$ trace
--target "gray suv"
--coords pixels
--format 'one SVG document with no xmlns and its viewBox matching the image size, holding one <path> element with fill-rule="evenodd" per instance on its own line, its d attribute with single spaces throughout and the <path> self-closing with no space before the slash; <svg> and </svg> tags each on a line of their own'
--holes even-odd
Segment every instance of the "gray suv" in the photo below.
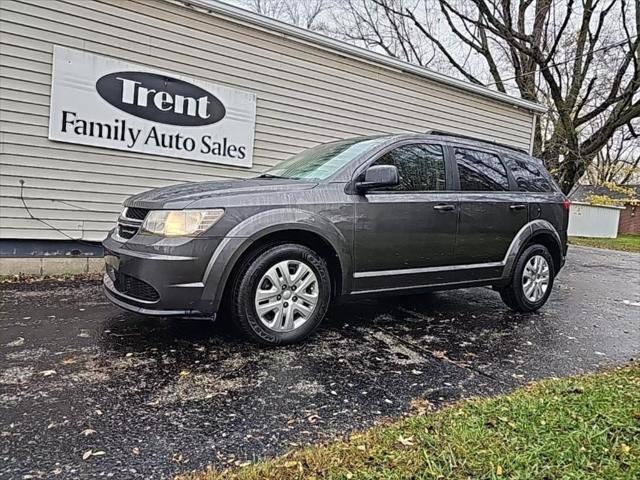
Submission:
<svg viewBox="0 0 640 480">
<path fill-rule="evenodd" d="M 128 310 L 149 315 L 213 318 L 224 306 L 237 326 L 250 338 L 263 344 L 286 344 L 304 339 L 319 326 L 332 300 L 337 298 L 418 292 L 477 286 L 492 286 L 513 311 L 532 312 L 546 304 L 556 275 L 564 264 L 567 247 L 568 202 L 545 169 L 541 161 L 516 148 L 440 132 L 429 133 L 361 137 L 319 145 L 294 156 L 254 179 L 183 184 L 149 191 L 126 199 L 118 224 L 104 242 L 106 263 L 105 293 L 113 303 Z"/>
</svg>

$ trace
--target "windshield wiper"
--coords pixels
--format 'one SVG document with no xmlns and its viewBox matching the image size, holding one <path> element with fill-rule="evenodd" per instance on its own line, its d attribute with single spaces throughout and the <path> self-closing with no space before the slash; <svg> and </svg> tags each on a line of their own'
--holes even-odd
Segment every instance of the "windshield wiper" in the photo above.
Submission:
<svg viewBox="0 0 640 480">
<path fill-rule="evenodd" d="M 302 177 L 286 176 L 281 176 L 265 173 L 253 178 L 265 178 L 276 179 L 297 180 L 315 181 L 318 179 Z"/>
<path fill-rule="evenodd" d="M 279 178 L 277 179 L 286 178 L 276 175 L 274 175 L 266 173 L 264 174 L 262 174 L 254 178 Z"/>
</svg>

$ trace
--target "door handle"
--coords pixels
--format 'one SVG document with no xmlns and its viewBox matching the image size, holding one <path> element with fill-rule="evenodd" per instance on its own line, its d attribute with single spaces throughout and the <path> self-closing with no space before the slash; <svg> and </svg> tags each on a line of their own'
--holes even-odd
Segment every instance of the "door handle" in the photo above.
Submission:
<svg viewBox="0 0 640 480">
<path fill-rule="evenodd" d="M 455 209 L 455 205 L 449 204 L 438 204 L 433 207 L 434 210 L 441 211 L 451 211 Z"/>
<path fill-rule="evenodd" d="M 511 204 L 509 208 L 512 210 L 522 210 L 526 208 L 526 205 L 522 204 L 513 204 L 512 206 Z"/>
</svg>

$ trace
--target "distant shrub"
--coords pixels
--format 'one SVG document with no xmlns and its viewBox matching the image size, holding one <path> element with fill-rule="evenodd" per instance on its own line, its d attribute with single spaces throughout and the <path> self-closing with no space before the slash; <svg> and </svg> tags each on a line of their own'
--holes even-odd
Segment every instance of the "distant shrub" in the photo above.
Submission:
<svg viewBox="0 0 640 480">
<path fill-rule="evenodd" d="M 630 204 L 633 205 L 640 205 L 640 201 L 637 197 L 636 192 L 633 188 L 627 187 L 611 182 L 605 182 L 601 185 L 605 187 L 612 193 L 619 193 L 625 197 L 619 198 L 613 198 L 608 195 L 601 195 L 591 194 L 585 198 L 586 202 L 594 205 L 611 206 L 621 206 Z"/>
</svg>

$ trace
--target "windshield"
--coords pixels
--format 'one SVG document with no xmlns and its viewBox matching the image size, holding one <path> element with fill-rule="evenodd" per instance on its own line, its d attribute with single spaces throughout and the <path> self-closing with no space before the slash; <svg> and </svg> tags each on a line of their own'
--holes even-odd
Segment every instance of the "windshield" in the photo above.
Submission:
<svg viewBox="0 0 640 480">
<path fill-rule="evenodd" d="M 358 138 L 322 144 L 301 152 L 282 162 L 261 176 L 265 177 L 273 177 L 297 179 L 323 180 L 328 178 L 362 153 L 386 141 L 389 137 L 378 137 L 369 139 Z"/>
</svg>

